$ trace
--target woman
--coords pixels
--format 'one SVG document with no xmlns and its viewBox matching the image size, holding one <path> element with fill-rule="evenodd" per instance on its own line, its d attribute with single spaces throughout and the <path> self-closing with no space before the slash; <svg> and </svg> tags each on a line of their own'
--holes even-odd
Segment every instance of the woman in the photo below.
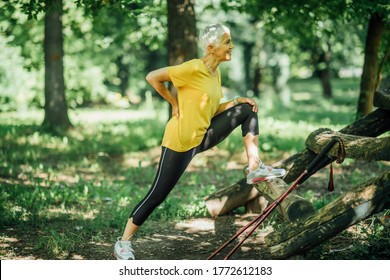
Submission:
<svg viewBox="0 0 390 280">
<path fill-rule="evenodd" d="M 218 66 L 222 62 L 231 60 L 231 53 L 234 46 L 228 28 L 220 24 L 207 26 L 200 34 L 200 39 L 205 55 L 199 59 L 194 59 L 179 65 L 154 70 L 147 75 L 146 79 L 150 84 L 172 107 L 172 116 L 167 124 L 162 142 L 162 152 L 156 176 L 150 190 L 143 200 L 135 207 L 128 220 L 122 237 L 118 239 L 114 247 L 115 256 L 119 259 L 135 259 L 129 238 L 134 234 L 156 207 L 163 202 L 175 185 L 195 155 L 213 147 L 226 138 L 236 127 L 241 126 L 243 141 L 248 161 L 247 176 L 247 184 L 252 184 L 254 180 L 284 176 L 285 169 L 274 169 L 263 164 L 259 157 L 258 146 L 258 136 L 259 132 L 257 115 L 258 107 L 254 100 L 249 98 L 239 98 L 223 103 L 219 103 L 222 97 L 221 80 L 221 74 Z M 168 81 L 172 82 L 178 92 L 176 96 L 163 84 Z"/>
</svg>

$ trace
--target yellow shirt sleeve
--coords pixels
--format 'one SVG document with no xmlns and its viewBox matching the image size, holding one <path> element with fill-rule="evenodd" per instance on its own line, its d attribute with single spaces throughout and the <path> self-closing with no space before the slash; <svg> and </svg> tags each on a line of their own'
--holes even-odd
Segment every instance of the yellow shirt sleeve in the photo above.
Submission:
<svg viewBox="0 0 390 280">
<path fill-rule="evenodd" d="M 189 62 L 174 66 L 167 67 L 168 71 L 168 72 L 173 84 L 176 88 L 180 88 L 189 83 L 189 79 L 191 76 L 193 72 L 193 67 Z"/>
</svg>

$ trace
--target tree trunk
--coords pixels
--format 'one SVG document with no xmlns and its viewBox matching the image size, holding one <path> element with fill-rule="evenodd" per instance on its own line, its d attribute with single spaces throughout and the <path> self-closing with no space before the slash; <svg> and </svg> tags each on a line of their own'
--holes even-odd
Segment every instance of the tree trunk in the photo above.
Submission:
<svg viewBox="0 0 390 280">
<path fill-rule="evenodd" d="M 332 91 L 330 79 L 331 78 L 330 71 L 330 47 L 328 43 L 328 48 L 327 50 L 323 50 L 321 54 L 320 55 L 316 71 L 317 75 L 320 80 L 322 86 L 323 92 L 323 96 L 327 99 L 333 98 L 332 97 Z"/>
<path fill-rule="evenodd" d="M 382 17 L 378 13 L 372 14 L 370 19 L 366 38 L 365 47 L 365 55 L 362 76 L 361 75 L 360 93 L 357 108 L 357 119 L 361 118 L 369 113 L 373 110 L 373 97 L 375 90 L 377 76 L 378 62 L 378 54 L 381 40 L 384 29 L 384 25 Z"/>
<path fill-rule="evenodd" d="M 262 72 L 263 70 L 259 67 L 261 66 L 257 66 L 254 71 L 253 85 L 253 89 L 254 97 L 260 98 L 260 87 L 262 80 Z"/>
<path fill-rule="evenodd" d="M 317 47 L 316 49 L 313 49 L 312 54 L 312 62 L 314 66 L 315 70 L 315 75 L 319 78 L 322 88 L 322 92 L 324 97 L 328 99 L 332 98 L 332 91 L 330 79 L 330 56 L 331 58 L 330 46 L 328 42 L 327 45 L 327 49 L 323 49 L 318 42 Z"/>
<path fill-rule="evenodd" d="M 63 63 L 63 45 L 62 22 L 62 0 L 55 0 L 51 1 L 46 1 L 48 8 L 46 12 L 44 21 L 45 25 L 44 47 L 45 65 L 45 107 L 44 105 L 45 114 L 43 126 L 51 130 L 62 129 L 68 129 L 71 125 L 67 111 L 67 105 L 65 95 L 65 89 Z"/>
<path fill-rule="evenodd" d="M 196 20 L 194 6 L 195 0 L 169 0 L 168 3 L 168 65 L 176 65 L 193 58 L 197 57 L 197 43 Z"/>
<path fill-rule="evenodd" d="M 168 48 L 168 65 L 177 65 L 191 59 L 195 58 L 197 55 L 197 43 L 196 20 L 195 12 L 194 8 L 195 0 L 167 0 L 168 8 L 168 40 L 167 44 Z M 171 82 L 169 87 L 173 94 L 177 94 Z M 169 107 L 169 118 L 171 115 L 171 107 Z"/>
<path fill-rule="evenodd" d="M 248 91 L 251 90 L 251 76 L 250 78 L 251 68 L 252 50 L 254 46 L 254 44 L 252 43 L 244 42 L 243 45 L 243 55 L 244 69 L 244 73 L 245 91 L 244 96 L 247 96 Z"/>
<path fill-rule="evenodd" d="M 379 89 L 382 81 L 382 73 L 383 69 L 386 64 L 387 61 L 390 56 L 390 38 L 388 38 L 387 43 L 387 48 L 381 61 L 379 64 L 378 72 L 376 78 L 375 90 Z M 375 105 L 375 100 L 374 102 L 374 107 Z M 374 96 L 375 98 L 375 95 Z"/>
<path fill-rule="evenodd" d="M 126 95 L 129 82 L 130 72 L 130 67 L 129 63 L 124 63 L 124 57 L 125 56 L 121 55 L 116 58 L 116 63 L 118 70 L 118 76 L 120 80 L 120 92 L 122 97 L 125 97 Z"/>
<path fill-rule="evenodd" d="M 351 191 L 319 210 L 317 214 L 304 222 L 292 225 L 291 224 L 281 230 L 276 230 L 265 237 L 265 242 L 270 248 L 270 252 L 273 258 L 282 259 L 287 258 L 295 254 L 298 254 L 315 246 L 336 235 L 350 226 L 390 206 L 390 171 L 381 176 L 365 183 Z"/>
</svg>

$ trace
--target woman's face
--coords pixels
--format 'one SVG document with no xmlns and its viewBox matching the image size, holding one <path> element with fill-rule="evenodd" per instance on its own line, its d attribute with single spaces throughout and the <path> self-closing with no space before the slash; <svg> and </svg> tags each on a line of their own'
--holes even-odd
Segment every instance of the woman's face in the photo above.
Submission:
<svg viewBox="0 0 390 280">
<path fill-rule="evenodd" d="M 230 34 L 226 33 L 222 35 L 220 43 L 218 47 L 214 49 L 214 56 L 220 61 L 230 61 L 231 59 L 231 52 L 234 47 Z"/>
</svg>

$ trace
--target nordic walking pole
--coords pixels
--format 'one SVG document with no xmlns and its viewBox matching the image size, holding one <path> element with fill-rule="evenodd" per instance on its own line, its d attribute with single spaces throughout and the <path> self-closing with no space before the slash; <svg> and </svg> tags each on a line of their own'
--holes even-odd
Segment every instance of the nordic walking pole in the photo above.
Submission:
<svg viewBox="0 0 390 280">
<path fill-rule="evenodd" d="M 254 225 L 253 229 L 249 232 L 241 242 L 235 246 L 225 258 L 228 259 L 241 245 L 254 231 L 285 198 L 288 194 L 292 192 L 300 182 L 301 179 L 309 173 L 317 171 L 316 167 L 322 165 L 328 160 L 325 156 L 339 139 L 332 138 L 329 142 L 324 148 L 307 167 L 304 171 L 296 180 L 292 186 L 284 193 L 272 203 L 259 215 L 252 221 L 245 226 L 240 230 L 230 239 L 226 242 L 213 253 L 208 259 L 209 260 L 216 256 L 216 255 L 245 231 L 251 226 Z"/>
<path fill-rule="evenodd" d="M 263 212 L 264 214 L 260 217 L 262 218 L 258 219 L 253 227 L 243 239 L 228 253 L 224 259 L 226 260 L 230 258 L 230 257 L 242 244 L 260 225 L 270 214 L 285 198 L 285 197 L 295 189 L 298 184 L 299 180 L 307 173 L 303 172 L 298 178 L 292 186 L 284 193 L 278 198 L 269 205 Z"/>
<path fill-rule="evenodd" d="M 206 259 L 208 260 L 212 259 L 214 257 L 228 245 L 232 242 L 245 231 L 251 226 L 254 224 L 264 215 L 265 211 L 264 211 L 259 215 L 254 219 L 254 220 L 250 222 L 242 228 L 232 237 L 215 251 L 212 255 L 211 255 Z"/>
</svg>

